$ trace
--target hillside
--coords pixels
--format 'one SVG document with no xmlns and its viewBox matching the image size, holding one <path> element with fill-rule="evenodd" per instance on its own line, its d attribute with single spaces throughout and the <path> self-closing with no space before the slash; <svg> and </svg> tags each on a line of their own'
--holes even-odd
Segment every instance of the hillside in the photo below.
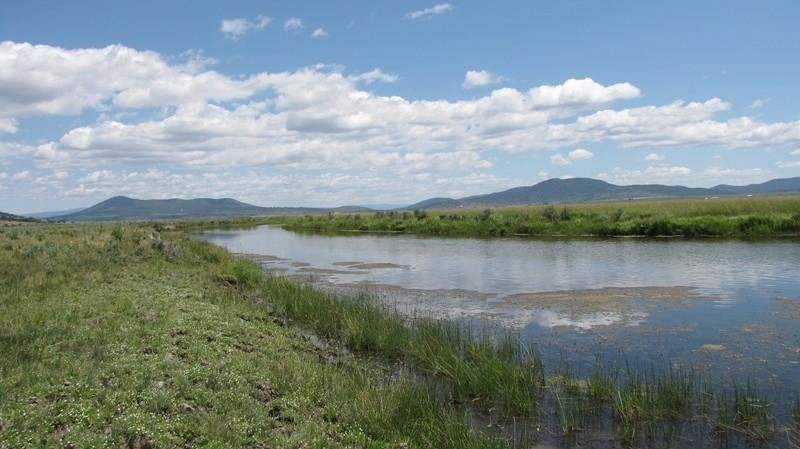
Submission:
<svg viewBox="0 0 800 449">
<path fill-rule="evenodd" d="M 37 220 L 29 217 L 25 217 L 12 214 L 3 212 L 0 212 L 0 223 L 7 222 L 19 223 L 28 222 L 35 222 L 39 220 Z"/>
<path fill-rule="evenodd" d="M 150 200 L 142 200 L 121 196 L 117 196 L 75 213 L 54 217 L 52 219 L 75 221 L 114 221 L 137 220 L 177 219 L 244 216 L 287 215 L 322 213 L 333 211 L 351 212 L 364 211 L 369 209 L 355 207 L 345 207 L 333 209 L 293 207 L 261 207 L 241 202 L 230 198 L 220 199 L 203 198 L 186 200 L 180 199 Z"/>
<path fill-rule="evenodd" d="M 720 185 L 710 188 L 695 188 L 654 184 L 620 186 L 599 180 L 587 178 L 559 179 L 550 179 L 531 186 L 518 187 L 499 192 L 456 199 L 448 198 L 431 198 L 409 206 L 403 209 L 439 209 L 460 207 L 501 206 L 568 202 L 573 203 L 652 198 L 683 198 L 734 195 L 792 193 L 800 193 L 800 177 L 770 180 L 764 183 L 741 186 Z"/>
</svg>

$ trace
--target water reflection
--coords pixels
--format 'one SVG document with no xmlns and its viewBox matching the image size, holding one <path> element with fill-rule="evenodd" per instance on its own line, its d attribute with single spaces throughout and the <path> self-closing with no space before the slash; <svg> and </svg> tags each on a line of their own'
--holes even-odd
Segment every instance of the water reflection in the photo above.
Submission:
<svg viewBox="0 0 800 449">
<path fill-rule="evenodd" d="M 593 361 L 598 353 L 635 355 L 642 360 L 659 360 L 705 366 L 732 377 L 766 378 L 776 382 L 800 384 L 800 329 L 797 310 L 776 298 L 800 298 L 800 245 L 792 241 L 775 242 L 652 240 L 626 239 L 604 240 L 447 239 L 373 235 L 331 236 L 292 233 L 276 227 L 265 226 L 250 230 L 207 232 L 202 237 L 236 252 L 256 254 L 264 267 L 332 289 L 367 292 L 406 311 L 458 319 L 488 319 L 502 326 L 517 328 L 546 352 L 551 345 L 558 352 L 569 344 L 575 360 Z M 699 351 L 704 344 L 721 344 L 727 349 L 715 352 Z"/>
</svg>

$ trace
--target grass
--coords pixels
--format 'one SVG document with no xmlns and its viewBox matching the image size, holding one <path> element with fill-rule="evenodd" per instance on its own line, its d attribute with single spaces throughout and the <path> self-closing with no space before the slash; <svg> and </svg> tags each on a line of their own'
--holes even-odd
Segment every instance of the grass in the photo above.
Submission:
<svg viewBox="0 0 800 449">
<path fill-rule="evenodd" d="M 535 422 L 547 422 L 552 415 L 565 438 L 592 431 L 592 423 L 610 420 L 621 443 L 636 447 L 657 429 L 700 419 L 722 434 L 733 433 L 755 441 L 772 441 L 776 426 L 768 405 L 751 385 L 727 395 L 713 390 L 706 381 L 686 372 L 669 370 L 597 372 L 583 380 L 568 373 L 548 377 L 540 360 L 514 333 L 483 335 L 451 322 L 420 318 L 410 321 L 366 297 L 344 297 L 263 273 L 259 266 L 211 244 L 186 238 L 175 227 L 140 225 L 33 226 L 0 231 L 0 433 L 0 448 L 35 447 L 352 447 L 376 448 L 423 447 L 507 447 L 508 442 L 470 431 L 465 419 L 465 407 Z M 304 336 L 306 330 L 334 345 L 334 356 Z M 393 365 L 409 367 L 413 375 L 395 375 Z M 335 349 L 336 343 L 347 347 L 356 358 Z"/>
<path fill-rule="evenodd" d="M 371 367 L 355 360 L 333 364 L 322 362 L 315 348 L 279 322 L 258 287 L 265 281 L 258 269 L 206 244 L 182 238 L 166 239 L 146 226 L 39 226 L 0 232 L 0 425 L 0 448 L 64 447 L 331 447 L 395 448 L 400 447 L 502 447 L 504 443 L 469 432 L 461 412 L 441 397 L 435 385 L 402 379 L 388 381 Z"/>
<path fill-rule="evenodd" d="M 770 197 L 644 201 L 516 207 L 489 209 L 468 209 L 402 212 L 393 211 L 362 214 L 292 217 L 268 219 L 264 222 L 282 222 L 287 229 L 299 231 L 328 232 L 387 232 L 442 236 L 499 237 L 520 235 L 543 236 L 638 236 L 725 237 L 732 238 L 800 235 L 800 196 L 774 196 Z"/>
</svg>

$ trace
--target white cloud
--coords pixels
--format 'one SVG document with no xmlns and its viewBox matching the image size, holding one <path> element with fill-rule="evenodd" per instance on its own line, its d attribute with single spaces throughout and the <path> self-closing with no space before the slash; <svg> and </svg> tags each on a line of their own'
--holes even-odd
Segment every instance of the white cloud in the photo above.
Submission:
<svg viewBox="0 0 800 449">
<path fill-rule="evenodd" d="M 609 86 L 604 86 L 588 77 L 583 79 L 571 79 L 559 85 L 544 85 L 535 88 L 528 92 L 533 102 L 542 106 L 554 106 L 588 104 L 601 104 L 617 100 L 632 99 L 640 96 L 640 90 L 629 83 L 620 83 Z"/>
<path fill-rule="evenodd" d="M 786 162 L 782 161 L 779 161 L 775 164 L 780 168 L 800 168 L 800 161 L 792 161 Z"/>
<path fill-rule="evenodd" d="M 271 23 L 272 19 L 266 16 L 260 15 L 253 20 L 243 18 L 229 19 L 222 19 L 220 26 L 220 30 L 224 35 L 227 38 L 236 40 L 247 33 L 253 30 L 265 29 Z"/>
<path fill-rule="evenodd" d="M 764 106 L 772 100 L 768 98 L 765 99 L 757 99 L 753 101 L 750 105 L 751 109 L 760 109 L 764 107 Z"/>
<path fill-rule="evenodd" d="M 580 148 L 569 152 L 566 156 L 559 153 L 552 155 L 550 159 L 552 164 L 556 165 L 563 166 L 571 165 L 574 161 L 587 160 L 593 158 L 594 154 L 590 151 L 585 149 Z"/>
<path fill-rule="evenodd" d="M 491 72 L 484 70 L 470 70 L 466 72 L 462 86 L 466 89 L 498 83 L 502 81 L 501 77 Z"/>
<path fill-rule="evenodd" d="M 197 54 L 189 55 L 189 61 L 172 65 L 157 53 L 137 50 L 117 45 L 96 49 L 80 49 L 70 50 L 44 45 L 31 45 L 26 43 L 0 42 L 0 119 L 7 123 L 12 118 L 47 115 L 76 115 L 87 109 L 106 110 L 113 107 L 130 108 L 168 106 L 186 102 L 212 100 L 217 101 L 244 99 L 266 88 L 264 77 L 254 76 L 238 79 L 230 78 L 213 71 L 194 72 L 198 69 Z"/>
<path fill-rule="evenodd" d="M 327 37 L 328 33 L 325 29 L 321 28 L 317 28 L 312 32 L 311 37 L 314 38 L 318 38 Z"/>
<path fill-rule="evenodd" d="M 580 158 L 574 149 L 606 141 L 625 147 L 644 147 L 661 152 L 660 147 L 700 145 L 714 152 L 729 148 L 800 144 L 800 122 L 765 122 L 749 117 L 717 118 L 731 107 L 721 99 L 615 109 L 612 102 L 640 97 L 639 88 L 627 82 L 605 85 L 586 77 L 528 89 L 500 88 L 471 100 L 451 101 L 433 98 L 413 99 L 371 91 L 371 82 L 397 82 L 397 76 L 377 69 L 363 73 L 347 73 L 343 67 L 319 66 L 288 72 L 227 76 L 206 68 L 210 63 L 197 53 L 176 59 L 120 46 L 76 50 L 0 42 L 0 120 L 16 123 L 21 118 L 54 114 L 77 114 L 91 108 L 104 114 L 65 132 L 58 139 L 33 145 L 0 142 L 0 163 L 20 159 L 47 173 L 34 176 L 55 178 L 51 173 L 64 170 L 73 173 L 101 171 L 133 164 L 161 169 L 218 174 L 230 170 L 273 170 L 297 174 L 293 181 L 312 179 L 301 171 L 362 171 L 364 179 L 403 177 L 447 179 L 443 174 L 456 169 L 461 183 L 452 190 L 469 191 L 464 173 L 480 174 L 492 165 L 487 152 L 557 151 L 551 162 L 569 165 Z M 756 179 L 769 172 L 680 171 L 686 167 L 653 167 L 640 171 L 610 173 L 608 177 L 704 182 L 712 178 Z M 141 108 L 163 108 L 163 113 L 134 115 Z M 73 187 L 79 175 L 70 175 L 62 181 Z M 82 182 L 85 192 L 99 188 L 87 180 Z M 429 193 L 443 194 L 431 186 Z"/>
<path fill-rule="evenodd" d="M 655 153 L 650 153 L 643 159 L 646 161 L 654 161 L 656 162 L 665 160 L 665 156 L 661 154 Z"/>
<path fill-rule="evenodd" d="M 438 4 L 432 7 L 427 8 L 407 13 L 406 17 L 413 19 L 427 19 L 437 15 L 452 11 L 454 9 L 452 5 L 448 3 L 444 3 L 442 4 Z"/>
<path fill-rule="evenodd" d="M 580 148 L 572 151 L 568 153 L 568 158 L 573 161 L 583 160 L 587 160 L 593 158 L 594 154 L 590 151 L 585 149 Z"/>
<path fill-rule="evenodd" d="M 287 19 L 284 23 L 284 29 L 287 30 L 298 30 L 303 28 L 304 27 L 303 23 L 301 19 L 296 17 L 294 17 Z"/>
<path fill-rule="evenodd" d="M 800 156 L 800 149 L 797 149 L 793 151 L 788 154 L 795 156 Z"/>
</svg>

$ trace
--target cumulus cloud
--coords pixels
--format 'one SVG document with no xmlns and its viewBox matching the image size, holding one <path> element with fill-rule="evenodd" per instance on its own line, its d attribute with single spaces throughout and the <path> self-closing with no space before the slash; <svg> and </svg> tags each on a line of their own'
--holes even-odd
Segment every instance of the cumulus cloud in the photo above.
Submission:
<svg viewBox="0 0 800 449">
<path fill-rule="evenodd" d="M 764 107 L 771 99 L 767 98 L 765 99 L 757 99 L 752 102 L 750 106 L 753 109 L 760 109 Z"/>
<path fill-rule="evenodd" d="M 585 149 L 580 148 L 572 151 L 567 154 L 568 158 L 573 161 L 583 160 L 587 160 L 593 158 L 594 154 L 590 151 Z"/>
<path fill-rule="evenodd" d="M 243 18 L 229 19 L 222 19 L 220 26 L 220 30 L 226 38 L 235 40 L 238 39 L 250 31 L 263 29 L 269 26 L 272 20 L 272 19 L 266 16 L 260 15 L 253 20 Z"/>
<path fill-rule="evenodd" d="M 462 86 L 466 89 L 471 89 L 475 87 L 484 86 L 501 82 L 502 78 L 494 73 L 484 70 L 470 70 L 466 72 Z"/>
<path fill-rule="evenodd" d="M 448 3 L 444 3 L 442 4 L 438 4 L 431 7 L 420 10 L 413 11 L 406 14 L 406 17 L 413 19 L 427 19 L 437 15 L 452 11 L 454 9 L 452 5 Z"/>
<path fill-rule="evenodd" d="M 287 30 L 298 30 L 303 28 L 304 27 L 303 23 L 301 19 L 296 17 L 294 17 L 287 19 L 284 23 L 284 29 Z"/>
<path fill-rule="evenodd" d="M 643 159 L 646 161 L 652 161 L 656 162 L 665 160 L 665 156 L 661 154 L 655 153 L 650 153 Z"/>
<path fill-rule="evenodd" d="M 800 156 L 800 149 L 797 149 L 791 152 L 790 151 L 790 155 L 796 156 Z"/>
<path fill-rule="evenodd" d="M 571 165 L 575 161 L 587 160 L 593 158 L 594 154 L 590 151 L 582 148 L 579 148 L 569 152 L 566 156 L 562 154 L 558 153 L 554 155 L 550 158 L 552 164 L 555 165 L 564 166 Z"/>
<path fill-rule="evenodd" d="M 266 87 L 263 77 L 256 76 L 234 79 L 213 71 L 196 72 L 198 64 L 177 63 L 173 64 L 155 52 L 141 51 L 118 45 L 101 48 L 71 50 L 44 45 L 32 45 L 25 43 L 1 42 L 0 47 L 0 120 L 43 115 L 75 115 L 87 109 L 106 110 L 112 107 L 133 108 L 167 106 L 185 102 L 210 100 L 221 101 L 247 98 Z"/>
<path fill-rule="evenodd" d="M 796 148 L 800 141 L 800 122 L 767 122 L 750 117 L 727 117 L 731 105 L 721 99 L 619 108 L 614 103 L 641 97 L 640 89 L 626 81 L 604 84 L 587 77 L 525 89 L 501 88 L 469 100 L 413 99 L 370 91 L 371 82 L 397 82 L 398 76 L 377 69 L 362 73 L 350 73 L 337 66 L 314 66 L 293 71 L 230 76 L 208 69 L 212 62 L 197 52 L 174 58 L 121 46 L 90 49 L 72 49 L 6 42 L 0 43 L 0 126 L 15 130 L 28 116 L 77 115 L 87 110 L 102 112 L 99 117 L 65 131 L 59 138 L 34 144 L 0 143 L 1 161 L 24 159 L 46 169 L 73 173 L 98 171 L 124 164 L 216 173 L 246 167 L 282 170 L 365 170 L 373 176 L 409 176 L 448 179 L 441 174 L 450 167 L 461 172 L 479 172 L 492 166 L 488 152 L 556 151 L 552 163 L 566 165 L 587 159 L 592 152 L 580 148 L 602 142 L 659 151 L 664 147 L 696 145 L 715 149 L 759 147 Z M 657 177 L 691 181 L 725 176 L 721 171 L 681 173 L 685 167 L 653 167 L 639 171 L 610 173 L 606 176 L 644 180 Z M 727 175 L 737 179 L 756 179 L 766 172 L 736 172 Z M 158 108 L 164 112 L 133 115 L 143 108 Z M 84 189 L 93 189 L 91 180 L 84 180 Z"/>
<path fill-rule="evenodd" d="M 311 37 L 314 38 L 318 38 L 327 37 L 328 33 L 325 29 L 321 28 L 317 28 L 312 32 Z"/>
<path fill-rule="evenodd" d="M 782 161 L 779 161 L 775 164 L 780 168 L 800 168 L 800 161 L 790 161 L 786 162 Z"/>
</svg>

